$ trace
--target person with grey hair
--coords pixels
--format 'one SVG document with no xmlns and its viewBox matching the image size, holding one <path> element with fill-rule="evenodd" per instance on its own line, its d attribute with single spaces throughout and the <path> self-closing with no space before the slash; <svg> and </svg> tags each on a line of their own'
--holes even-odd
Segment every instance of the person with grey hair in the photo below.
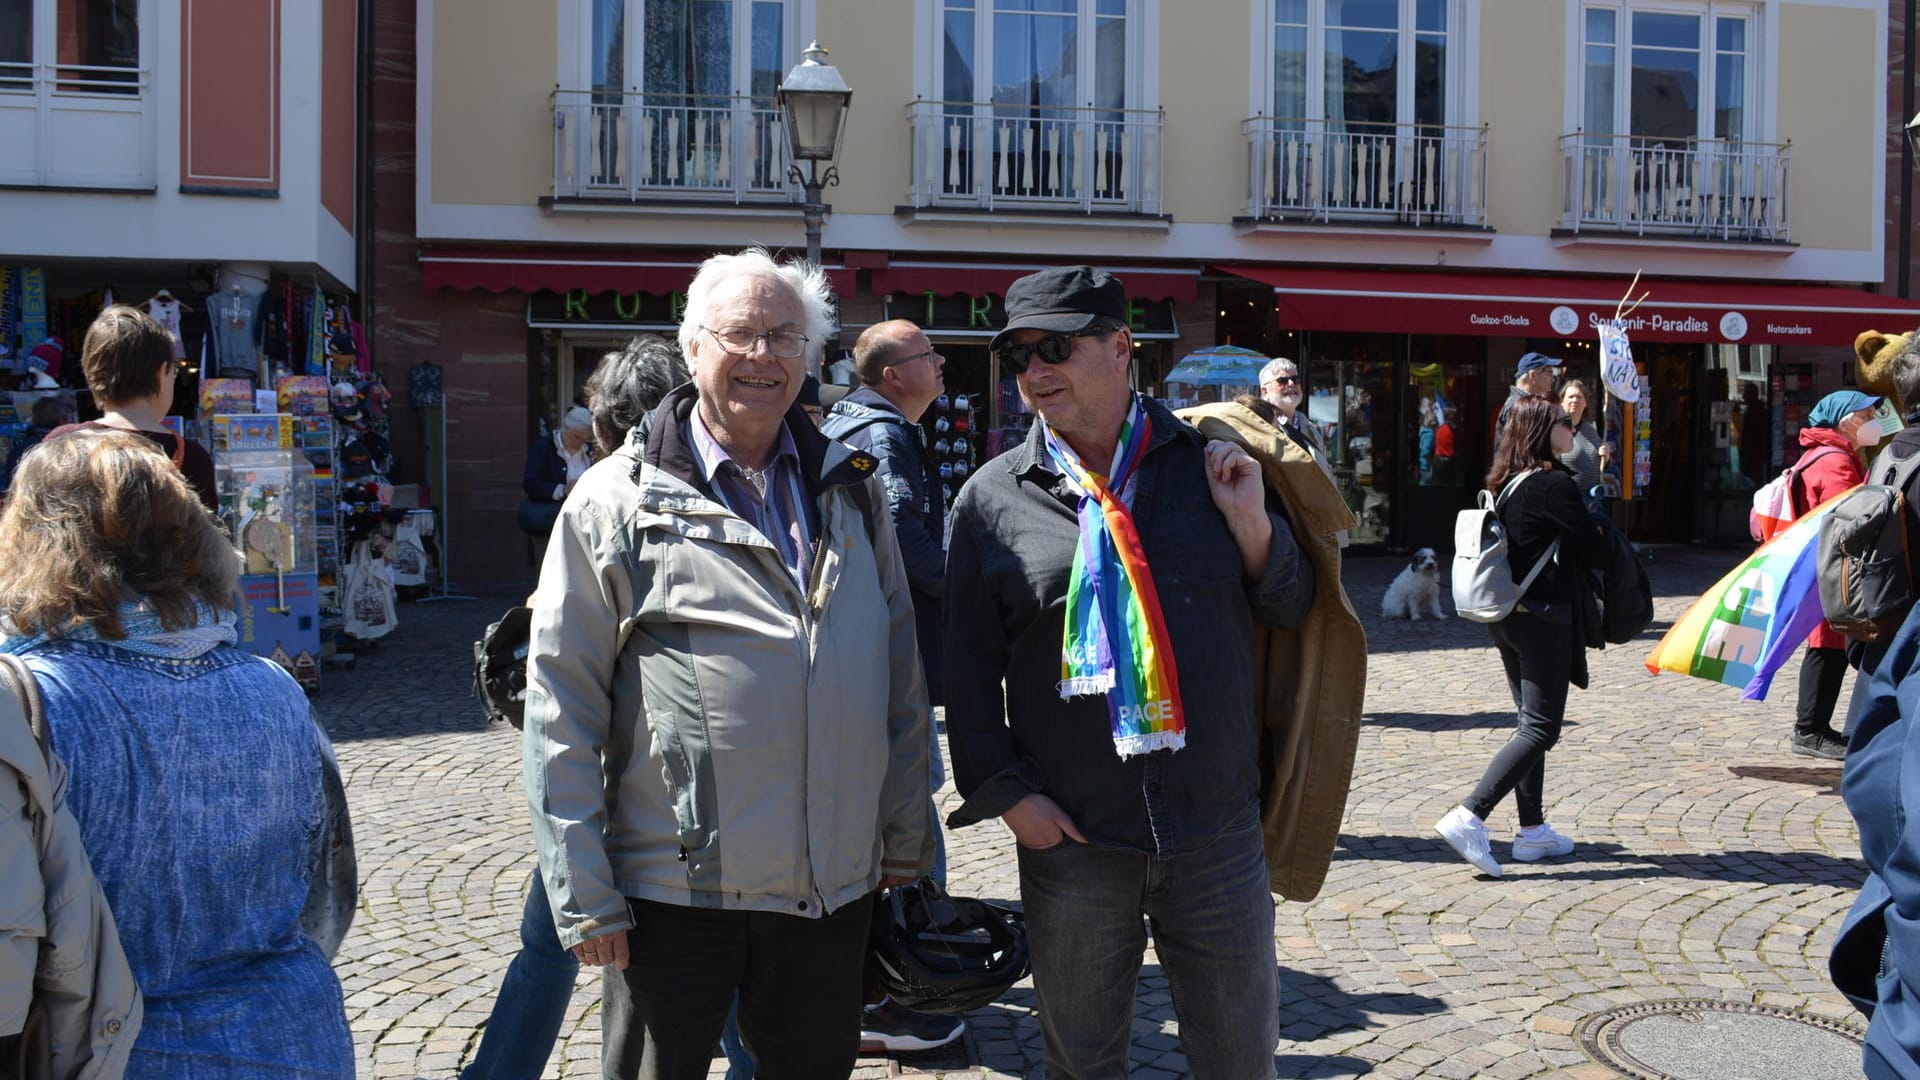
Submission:
<svg viewBox="0 0 1920 1080">
<path fill-rule="evenodd" d="M 826 276 L 812 263 L 777 263 L 761 249 L 709 258 L 695 275 L 679 335 L 692 376 L 644 419 L 645 430 L 587 473 L 563 506 L 533 604 L 522 760 L 536 843 L 558 939 L 584 964 L 605 967 L 602 1066 L 607 1077 L 703 1078 L 737 994 L 739 1030 L 763 1080 L 848 1075 L 858 1054 L 864 968 L 877 890 L 917 880 L 932 866 L 934 821 L 928 781 L 928 713 L 908 581 L 872 456 L 821 436 L 797 405 L 802 380 L 835 328 Z"/>
<path fill-rule="evenodd" d="M 561 504 L 592 462 L 593 416 L 588 409 L 575 405 L 563 415 L 559 428 L 549 435 L 536 438 L 529 448 L 523 475 L 523 489 L 525 496 L 516 515 L 519 526 L 543 548 L 558 513 Z"/>
<path fill-rule="evenodd" d="M 675 387 L 687 381 L 688 372 L 679 348 L 672 342 L 658 336 L 644 335 L 633 338 L 624 348 L 605 357 L 584 386 L 597 450 L 601 458 L 612 454 L 625 442 L 631 430 Z"/>
<path fill-rule="evenodd" d="M 558 941 L 544 885 L 537 866 L 531 877 L 520 926 L 521 949 L 510 964 L 472 1062 L 460 1073 L 460 1080 L 536 1080 L 545 1069 L 575 987 L 579 961 Z M 619 449 L 631 429 L 675 387 L 688 379 L 685 365 L 674 342 L 657 336 L 637 336 L 624 348 L 604 358 L 585 386 L 598 452 L 603 459 Z"/>
<path fill-rule="evenodd" d="M 1260 375 L 1261 397 L 1275 407 L 1281 415 L 1280 430 L 1324 465 L 1326 461 L 1326 449 L 1323 435 L 1313 423 L 1299 411 L 1304 398 L 1304 387 L 1295 361 L 1283 357 L 1270 360 L 1262 369 Z"/>
</svg>

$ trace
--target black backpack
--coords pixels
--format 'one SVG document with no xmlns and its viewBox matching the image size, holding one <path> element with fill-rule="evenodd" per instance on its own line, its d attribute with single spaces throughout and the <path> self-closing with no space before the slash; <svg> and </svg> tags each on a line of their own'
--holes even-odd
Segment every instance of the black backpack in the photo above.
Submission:
<svg viewBox="0 0 1920 1080">
<path fill-rule="evenodd" d="M 1644 564 L 1624 532 L 1608 517 L 1594 513 L 1593 518 L 1605 535 L 1606 552 L 1604 564 L 1596 574 L 1596 594 L 1600 605 L 1602 638 L 1606 643 L 1618 645 L 1631 641 L 1650 626 L 1653 620 L 1653 606 L 1650 583 Z"/>
<path fill-rule="evenodd" d="M 523 728 L 527 677 L 527 660 L 530 647 L 530 606 L 515 606 L 486 628 L 480 640 L 474 643 L 474 672 L 473 695 L 480 699 L 489 721 L 507 720 L 515 729 Z"/>
</svg>

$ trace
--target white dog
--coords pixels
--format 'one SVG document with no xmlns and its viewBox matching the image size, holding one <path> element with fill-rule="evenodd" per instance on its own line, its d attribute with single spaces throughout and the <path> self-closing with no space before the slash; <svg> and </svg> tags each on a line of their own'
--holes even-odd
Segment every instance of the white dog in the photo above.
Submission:
<svg viewBox="0 0 1920 1080">
<path fill-rule="evenodd" d="M 1422 606 L 1427 607 L 1434 618 L 1443 619 L 1447 617 L 1441 606 L 1439 593 L 1438 560 L 1435 551 L 1429 548 L 1421 548 L 1414 552 L 1410 563 L 1392 582 L 1383 597 L 1381 615 L 1383 619 L 1404 618 L 1414 621 L 1420 620 Z"/>
</svg>

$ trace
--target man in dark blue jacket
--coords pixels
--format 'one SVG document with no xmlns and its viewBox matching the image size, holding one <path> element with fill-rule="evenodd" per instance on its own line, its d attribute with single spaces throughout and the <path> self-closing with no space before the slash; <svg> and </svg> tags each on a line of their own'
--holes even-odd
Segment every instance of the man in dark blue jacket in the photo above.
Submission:
<svg viewBox="0 0 1920 1080">
<path fill-rule="evenodd" d="M 936 465 L 927 449 L 918 420 L 944 390 L 943 358 L 916 324 L 903 319 L 874 324 L 861 334 L 854 348 L 855 370 L 861 386 L 834 405 L 821 426 L 823 434 L 876 456 L 909 581 L 916 616 L 920 650 L 932 705 L 942 704 L 941 631 L 945 573 L 944 521 L 946 509 Z"/>
<path fill-rule="evenodd" d="M 944 389 L 943 358 L 915 323 L 895 319 L 869 327 L 857 340 L 853 352 L 855 373 L 861 386 L 833 405 L 820 426 L 824 435 L 873 454 L 886 493 L 915 612 L 918 643 L 931 706 L 942 705 L 941 638 L 945 577 L 944 500 L 936 466 L 928 452 L 918 421 Z M 950 1042 L 965 1030 L 954 1018 L 921 1014 L 888 1001 L 866 1011 L 862 1025 L 862 1042 L 896 1050 L 928 1049 Z M 936 854 L 932 877 L 944 885 L 946 873 L 945 837 L 936 830 Z M 930 789 L 937 790 L 944 781 L 937 741 L 930 752 Z"/>
</svg>

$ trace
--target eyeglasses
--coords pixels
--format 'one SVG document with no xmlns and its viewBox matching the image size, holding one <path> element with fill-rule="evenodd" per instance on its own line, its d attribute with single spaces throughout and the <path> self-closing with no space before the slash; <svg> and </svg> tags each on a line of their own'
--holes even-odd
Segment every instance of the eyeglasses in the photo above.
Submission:
<svg viewBox="0 0 1920 1080">
<path fill-rule="evenodd" d="M 1074 338 L 1087 335 L 1058 334 L 1051 334 L 1026 345 L 1009 343 L 993 350 L 1005 373 L 1017 376 L 1025 373 L 1029 366 L 1030 358 L 1035 355 L 1050 365 L 1062 364 L 1072 356 Z"/>
<path fill-rule="evenodd" d="M 923 352 L 889 361 L 885 366 L 900 366 L 925 359 L 929 360 L 936 356 L 940 355 L 937 349 L 930 348 Z"/>
<path fill-rule="evenodd" d="M 1295 375 L 1279 375 L 1268 381 L 1276 385 L 1298 385 L 1302 382 L 1299 377 Z"/>
<path fill-rule="evenodd" d="M 796 331 L 780 330 L 757 333 L 747 328 L 739 327 L 719 330 L 704 326 L 700 328 L 712 335 L 725 351 L 737 355 L 746 355 L 752 352 L 756 342 L 764 339 L 772 356 L 782 359 L 792 359 L 802 356 L 810 339 L 806 334 Z"/>
</svg>

